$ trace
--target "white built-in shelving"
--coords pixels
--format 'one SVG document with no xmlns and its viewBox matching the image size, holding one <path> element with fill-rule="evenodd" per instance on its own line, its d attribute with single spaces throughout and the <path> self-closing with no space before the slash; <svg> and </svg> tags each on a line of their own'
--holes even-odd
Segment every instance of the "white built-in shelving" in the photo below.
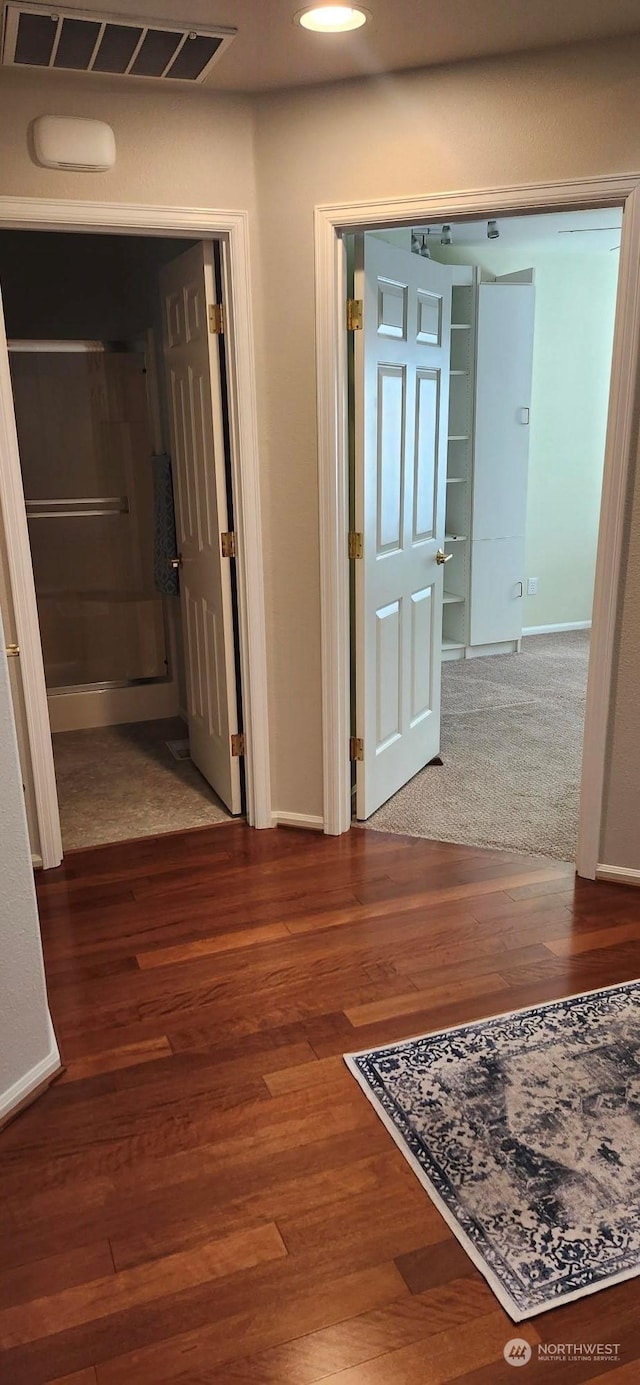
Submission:
<svg viewBox="0 0 640 1385">
<path fill-rule="evenodd" d="M 445 550 L 450 559 L 446 567 L 446 590 L 443 603 L 443 628 L 442 651 L 444 659 L 462 657 L 468 636 L 469 546 L 472 465 L 474 389 L 475 385 L 475 327 L 476 273 L 473 267 L 456 266 L 452 295 L 451 350 L 449 382 L 449 414 L 448 425 Z"/>
</svg>

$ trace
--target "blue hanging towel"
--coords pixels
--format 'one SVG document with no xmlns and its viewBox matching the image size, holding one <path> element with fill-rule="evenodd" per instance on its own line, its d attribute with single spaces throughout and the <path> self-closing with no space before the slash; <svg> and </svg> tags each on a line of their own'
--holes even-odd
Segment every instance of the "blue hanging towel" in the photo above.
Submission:
<svg viewBox="0 0 640 1385">
<path fill-rule="evenodd" d="M 177 555 L 177 545 L 171 459 L 167 454 L 152 456 L 154 507 L 154 586 L 164 596 L 179 595 L 179 571 L 171 566 L 171 560 Z"/>
</svg>

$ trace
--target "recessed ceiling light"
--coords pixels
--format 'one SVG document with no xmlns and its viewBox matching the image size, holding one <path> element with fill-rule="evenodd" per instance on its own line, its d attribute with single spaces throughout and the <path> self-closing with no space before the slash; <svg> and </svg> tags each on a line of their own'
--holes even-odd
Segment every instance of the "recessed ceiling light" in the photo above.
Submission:
<svg viewBox="0 0 640 1385">
<path fill-rule="evenodd" d="M 315 32 L 328 33 L 342 33 L 358 29 L 366 23 L 368 17 L 365 11 L 358 7 L 350 5 L 323 5 L 300 11 L 295 17 L 300 26 Z"/>
</svg>

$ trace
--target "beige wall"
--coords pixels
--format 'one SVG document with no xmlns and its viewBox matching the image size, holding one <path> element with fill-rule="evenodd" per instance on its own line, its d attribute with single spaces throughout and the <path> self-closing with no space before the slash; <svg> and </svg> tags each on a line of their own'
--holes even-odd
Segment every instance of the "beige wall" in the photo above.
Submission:
<svg viewBox="0 0 640 1385">
<path fill-rule="evenodd" d="M 5 72 L 0 77 L 0 195 L 239 209 L 255 210 L 255 186 L 252 111 L 243 98 L 219 97 L 203 91 L 189 92 L 101 81 L 89 86 L 74 76 Z M 12 256 L 20 236 L 16 233 L 0 233 L 0 274 L 6 300 L 8 331 L 21 335 L 48 334 L 56 321 L 58 335 L 94 336 L 97 329 L 81 293 L 74 296 L 66 289 L 70 279 L 69 238 L 54 236 L 57 259 L 56 282 L 45 283 L 50 271 L 50 255 L 41 236 L 31 237 L 35 263 L 30 274 L 17 271 Z M 114 127 L 118 149 L 116 168 L 107 174 L 73 174 L 37 168 L 30 154 L 30 126 L 35 117 L 43 113 L 83 115 L 108 120 Z M 106 314 L 114 294 L 114 273 L 118 268 L 118 255 L 103 251 L 103 295 L 97 294 L 103 334 L 121 336 L 148 326 L 147 315 L 128 299 L 125 314 Z M 130 252 L 119 257 L 125 291 L 135 283 L 135 297 L 148 301 L 157 256 L 150 270 L 150 256 L 140 241 L 145 266 L 133 264 Z M 38 851 L 23 723 L 18 728 L 33 848 Z M 76 287 L 88 278 L 87 247 L 95 262 L 95 238 L 82 238 L 74 265 Z M 0 591 L 0 609 L 10 613 Z"/>
<path fill-rule="evenodd" d="M 3 71 L 0 81 L 1 194 L 202 207 L 254 208 L 253 132 L 251 108 L 243 98 L 221 96 L 205 91 L 159 89 L 152 85 L 103 80 L 90 83 L 84 78 L 52 73 L 35 74 Z M 107 173 L 75 173 L 39 168 L 32 159 L 30 125 L 37 115 L 82 115 L 108 121 L 114 128 L 117 147 L 117 165 Z"/>
<path fill-rule="evenodd" d="M 321 811 L 319 596 L 313 311 L 313 211 L 315 204 L 495 186 L 640 170 L 640 39 L 472 64 L 365 83 L 260 98 L 257 104 L 257 164 L 265 311 L 271 346 L 264 379 L 263 462 L 265 474 L 265 529 L 272 713 L 276 751 L 274 779 L 278 804 L 304 813 Z M 638 504 L 636 562 L 628 573 L 626 614 L 620 642 L 627 671 L 620 683 L 609 797 L 610 823 L 626 821 L 634 806 L 630 783 L 640 783 L 640 732 L 634 686 L 640 678 L 640 650 L 632 628 L 640 600 L 640 508 Z M 625 836 L 625 864 L 640 867 L 640 834 Z M 607 860 L 619 859 L 620 851 L 607 832 Z M 616 751 L 623 745 L 629 768 Z"/>
<path fill-rule="evenodd" d="M 53 75 L 46 80 L 9 74 L 0 81 L 0 126 L 5 144 L 0 187 L 3 193 L 255 208 L 255 169 L 259 213 L 253 245 L 258 342 L 258 400 L 260 413 L 274 807 L 314 815 L 322 808 L 318 525 L 314 356 L 313 211 L 317 203 L 388 197 L 640 170 L 640 38 L 519 57 L 258 98 L 249 106 L 246 102 L 198 93 L 151 92 L 118 84 L 90 85 Z M 114 125 L 119 152 L 116 168 L 107 175 L 74 175 L 38 170 L 30 160 L 24 135 L 30 119 L 44 111 L 102 116 Z M 628 576 L 625 620 L 620 638 L 629 678 L 621 679 L 609 800 L 610 822 L 624 821 L 631 809 L 628 774 L 623 775 L 616 755 L 634 756 L 640 778 L 640 739 L 632 689 L 640 674 L 640 655 L 633 637 L 634 593 L 640 594 L 640 511 L 637 558 Z M 626 864 L 640 866 L 640 841 Z M 607 837 L 609 859 L 616 857 L 617 842 Z"/>
</svg>

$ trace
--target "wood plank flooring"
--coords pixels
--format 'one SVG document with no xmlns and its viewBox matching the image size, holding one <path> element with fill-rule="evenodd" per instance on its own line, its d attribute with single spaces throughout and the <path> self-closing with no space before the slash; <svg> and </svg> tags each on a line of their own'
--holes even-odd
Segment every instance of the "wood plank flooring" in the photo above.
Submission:
<svg viewBox="0 0 640 1385">
<path fill-rule="evenodd" d="M 66 1068 L 65 1076 L 0 1135 L 0 1306 L 1 1380 L 9 1385 L 316 1385 L 435 1385 L 456 1379 L 468 1385 L 506 1385 L 514 1379 L 502 1347 L 514 1335 L 535 1343 L 620 1342 L 620 1366 L 529 1363 L 522 1379 L 567 1384 L 604 1378 L 618 1385 L 640 1378 L 640 1280 L 632 1280 L 514 1327 L 439 1215 L 341 1060 L 343 1052 L 640 975 L 640 891 L 576 881 L 570 868 L 547 861 L 356 830 L 338 840 L 287 830 L 256 832 L 237 824 L 71 854 L 62 868 L 39 877 L 38 886 L 51 1005 Z"/>
</svg>

